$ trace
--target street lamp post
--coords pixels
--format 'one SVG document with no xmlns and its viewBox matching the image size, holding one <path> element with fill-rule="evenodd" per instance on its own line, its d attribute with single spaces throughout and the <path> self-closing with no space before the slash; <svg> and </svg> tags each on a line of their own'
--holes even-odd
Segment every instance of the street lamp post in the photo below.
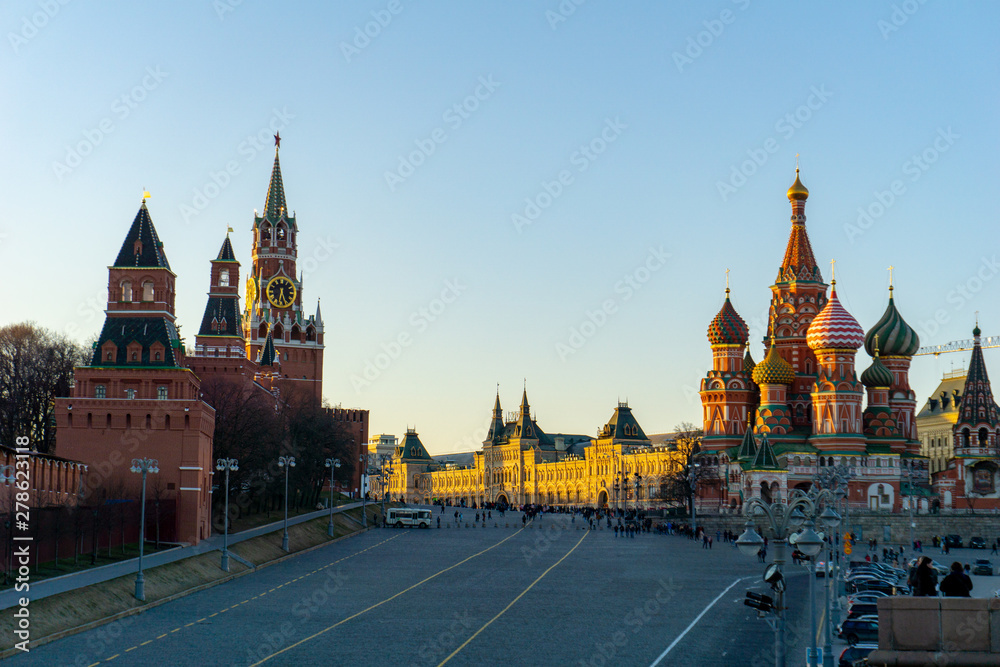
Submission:
<svg viewBox="0 0 1000 667">
<path fill-rule="evenodd" d="M 914 536 L 914 532 L 915 524 L 913 516 L 914 493 L 913 495 L 914 486 L 913 482 L 917 465 L 917 461 L 912 459 L 906 460 L 901 460 L 902 471 L 906 476 L 908 483 L 908 487 L 907 504 L 909 529 L 908 533 L 909 537 L 909 550 L 912 551 L 915 543 Z"/>
<path fill-rule="evenodd" d="M 229 570 L 228 537 L 228 507 L 229 485 L 229 475 L 230 471 L 238 471 L 238 460 L 234 458 L 219 458 L 217 461 L 216 469 L 225 473 L 225 490 L 224 513 L 224 542 L 221 560 L 221 570 L 228 572 Z"/>
<path fill-rule="evenodd" d="M 809 498 L 812 510 L 809 516 L 809 524 L 814 526 L 817 521 L 826 529 L 836 531 L 841 521 L 841 517 L 832 507 L 837 497 L 835 493 L 828 489 L 817 490 L 814 486 L 808 493 L 796 489 L 793 496 Z M 825 588 L 826 629 L 823 656 L 824 667 L 833 667 L 832 646 L 832 610 L 830 606 L 830 594 L 828 581 L 829 575 L 828 565 L 829 557 L 824 564 Z M 811 667 L 815 665 L 814 659 L 816 655 L 816 625 L 814 584 L 815 580 L 815 565 L 811 561 L 809 582 L 811 635 L 810 640 L 811 656 L 807 664 Z M 796 545 L 805 553 L 812 556 L 817 554 L 826 546 L 829 555 L 829 546 L 825 539 L 817 546 L 814 554 L 808 554 L 800 538 Z M 822 503 L 826 508 L 820 513 L 819 508 Z"/>
<path fill-rule="evenodd" d="M 143 559 L 144 551 L 145 525 L 145 511 L 146 479 L 147 473 L 159 473 L 158 460 L 149 458 L 137 458 L 132 461 L 131 472 L 142 474 L 141 506 L 140 513 L 139 558 L 138 572 L 135 584 L 135 597 L 141 601 L 145 601 L 144 590 Z"/>
<path fill-rule="evenodd" d="M 747 519 L 744 533 L 738 538 L 736 545 L 744 555 L 753 556 L 757 554 L 765 542 L 754 528 L 754 516 L 762 516 L 768 519 L 774 538 L 774 552 L 773 565 L 769 567 L 765 575 L 765 580 L 772 585 L 776 593 L 775 614 L 775 667 L 785 667 L 786 663 L 784 596 L 784 585 L 781 567 L 785 561 L 785 555 L 790 529 L 797 529 L 806 522 L 806 515 L 802 509 L 812 512 L 812 501 L 806 497 L 789 498 L 789 503 L 767 504 L 759 498 L 752 498 L 744 503 L 744 512 Z M 808 555 L 815 555 L 821 547 L 821 539 L 808 525 L 796 537 L 796 543 L 802 551 Z"/>
<path fill-rule="evenodd" d="M 288 476 L 289 468 L 295 466 L 295 456 L 281 456 L 278 460 L 279 467 L 283 468 L 285 472 L 284 517 L 284 526 L 282 542 L 282 550 L 289 552 L 288 517 Z"/>
<path fill-rule="evenodd" d="M 333 483 L 336 469 L 342 466 L 339 458 L 326 458 L 324 466 L 330 469 L 330 493 L 329 500 L 330 510 L 328 528 L 328 537 L 334 537 L 333 506 Z"/>
<path fill-rule="evenodd" d="M 361 465 L 361 469 L 359 477 L 359 490 L 362 496 L 363 505 L 362 516 L 362 526 L 367 527 L 366 499 L 367 493 L 365 488 L 366 484 L 367 468 L 367 457 L 363 452 L 359 457 L 359 464 Z"/>
<path fill-rule="evenodd" d="M 636 521 L 638 521 L 638 517 L 640 506 L 640 486 L 642 477 L 637 471 L 634 475 L 635 496 L 636 514 Z"/>
<path fill-rule="evenodd" d="M 702 472 L 701 467 L 701 461 L 697 460 L 693 460 L 687 467 L 687 479 L 689 484 L 691 509 L 692 534 L 697 535 L 696 504 L 698 482 Z"/>
</svg>

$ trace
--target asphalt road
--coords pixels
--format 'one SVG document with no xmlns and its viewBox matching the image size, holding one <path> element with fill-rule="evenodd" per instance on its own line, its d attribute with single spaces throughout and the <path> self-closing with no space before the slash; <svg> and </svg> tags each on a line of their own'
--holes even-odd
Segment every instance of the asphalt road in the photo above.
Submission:
<svg viewBox="0 0 1000 667">
<path fill-rule="evenodd" d="M 508 514 L 497 527 L 457 528 L 422 530 L 378 529 L 322 548 L 140 614 L 36 648 L 9 660 L 11 665 L 145 665 L 149 664 L 250 665 L 759 665 L 773 664 L 773 632 L 741 602 L 748 587 L 766 593 L 759 577 L 764 567 L 729 545 L 716 543 L 711 551 L 680 536 L 642 535 L 631 539 L 615 538 L 613 531 L 582 531 L 583 520 L 551 514 L 522 530 L 520 514 Z M 803 664 L 809 618 L 804 614 L 806 574 L 789 571 L 789 664 Z"/>
</svg>

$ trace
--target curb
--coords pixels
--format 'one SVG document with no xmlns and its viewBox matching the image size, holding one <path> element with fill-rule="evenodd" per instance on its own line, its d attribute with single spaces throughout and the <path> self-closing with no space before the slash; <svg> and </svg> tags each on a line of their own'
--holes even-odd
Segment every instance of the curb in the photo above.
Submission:
<svg viewBox="0 0 1000 667">
<path fill-rule="evenodd" d="M 161 599 L 136 607 L 72 628 L 67 629 L 36 639 L 30 640 L 31 648 L 36 648 L 45 644 L 76 634 L 87 631 L 105 624 L 127 617 L 140 614 L 148 610 L 181 598 L 259 571 L 269 566 L 280 563 L 298 556 L 369 531 L 373 527 L 368 527 L 330 540 L 272 560 L 268 561 L 239 573 L 232 574 L 171 595 Z M 21 653 L 17 648 L 11 647 L 0 652 L 0 661 Z"/>
</svg>

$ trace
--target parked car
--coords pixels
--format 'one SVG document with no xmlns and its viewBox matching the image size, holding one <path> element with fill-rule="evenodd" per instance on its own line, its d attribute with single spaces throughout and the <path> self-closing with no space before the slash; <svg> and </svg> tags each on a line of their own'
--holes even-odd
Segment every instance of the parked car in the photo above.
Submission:
<svg viewBox="0 0 1000 667">
<path fill-rule="evenodd" d="M 852 646 L 845 648 L 840 655 L 838 662 L 838 667 L 852 667 L 865 664 L 865 660 L 869 654 L 878 648 L 877 643 L 858 643 Z"/>
<path fill-rule="evenodd" d="M 957 534 L 953 534 L 945 536 L 945 544 L 950 548 L 962 548 L 963 544 L 961 536 Z"/>
<path fill-rule="evenodd" d="M 977 559 L 974 564 L 971 572 L 976 575 L 980 575 L 993 576 L 993 567 L 991 561 L 984 559 Z"/>
<path fill-rule="evenodd" d="M 849 606 L 847 619 L 858 618 L 862 616 L 877 616 L 878 614 L 877 603 L 859 603 Z"/>
<path fill-rule="evenodd" d="M 833 573 L 833 563 L 831 562 L 817 561 L 815 568 L 815 573 L 816 577 L 825 577 Z"/>
<path fill-rule="evenodd" d="M 842 639 L 846 640 L 850 645 L 855 645 L 862 641 L 877 642 L 878 638 L 878 623 L 877 616 L 863 616 L 863 617 L 852 619 L 846 619 L 837 629 L 837 636 Z"/>
<path fill-rule="evenodd" d="M 883 597 L 889 597 L 889 594 L 879 591 L 867 591 L 869 592 L 864 592 L 852 594 L 847 597 L 847 601 L 849 605 L 863 603 L 872 604 L 876 604 L 879 599 Z"/>
<path fill-rule="evenodd" d="M 982 537 L 972 537 L 969 541 L 969 548 L 984 549 L 986 548 L 986 540 Z"/>
</svg>

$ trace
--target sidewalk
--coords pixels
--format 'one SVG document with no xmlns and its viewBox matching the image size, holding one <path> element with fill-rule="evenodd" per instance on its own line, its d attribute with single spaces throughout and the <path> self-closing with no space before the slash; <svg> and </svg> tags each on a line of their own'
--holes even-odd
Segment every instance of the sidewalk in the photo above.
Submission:
<svg viewBox="0 0 1000 667">
<path fill-rule="evenodd" d="M 27 597 L 34 601 L 53 595 L 106 581 L 138 571 L 138 557 L 119 562 L 33 582 L 29 582 L 30 586 L 29 592 L 18 592 L 13 588 L 3 591 L 0 595 L 0 610 L 15 606 L 19 598 Z M 194 546 L 177 547 L 143 556 L 143 570 L 199 555 L 222 549 L 224 535 L 218 533 Z M 276 522 L 229 535 L 229 545 L 283 529 L 284 521 Z M 289 518 L 288 525 L 294 525 L 329 515 L 329 509 L 323 509 Z M 362 506 L 361 501 L 334 507 L 334 514 Z"/>
</svg>

